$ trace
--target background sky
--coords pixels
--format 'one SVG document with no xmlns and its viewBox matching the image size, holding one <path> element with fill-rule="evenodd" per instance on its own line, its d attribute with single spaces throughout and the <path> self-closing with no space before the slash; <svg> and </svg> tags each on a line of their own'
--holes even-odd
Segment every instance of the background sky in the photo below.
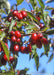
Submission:
<svg viewBox="0 0 54 75">
<path fill-rule="evenodd" d="M 45 55 L 40 58 L 39 56 L 39 61 L 40 65 L 38 72 L 36 69 L 35 63 L 34 59 L 31 59 L 29 62 L 29 54 L 25 54 L 19 53 L 18 62 L 16 69 L 19 70 L 21 70 L 25 68 L 29 68 L 29 71 L 27 73 L 34 75 L 36 75 L 35 73 L 39 73 L 37 75 L 41 75 L 43 74 L 39 74 L 44 68 L 45 70 L 45 74 L 42 75 L 53 75 L 54 69 L 54 59 L 51 59 L 53 60 L 49 63 L 47 63 L 48 60 L 51 54 L 51 51 L 49 54 L 49 57 L 45 57 L 47 56 Z M 25 0 L 24 0 L 22 4 L 18 6 L 18 10 L 21 10 L 23 8 L 28 9 L 26 10 L 31 11 L 30 7 L 28 5 Z M 40 56 L 43 51 L 44 53 L 44 48 L 43 47 L 40 49 L 37 48 L 37 51 L 38 55 Z M 16 0 L 7 0 L 10 2 L 11 6 L 16 3 Z M 54 1 L 53 3 L 50 3 L 46 4 L 52 7 L 54 6 Z M 51 11 L 49 11 L 49 15 L 51 16 Z M 43 0 L 43 1 L 46 6 L 45 1 L 47 0 Z M 30 5 L 33 10 L 31 3 Z M 26 39 L 28 38 L 25 38 L 22 40 Z M 51 35 L 50 37 L 52 37 Z M 38 5 L 39 5 L 39 4 L 38 3 Z M 9 45 L 10 45 L 10 44 L 9 43 Z"/>
</svg>

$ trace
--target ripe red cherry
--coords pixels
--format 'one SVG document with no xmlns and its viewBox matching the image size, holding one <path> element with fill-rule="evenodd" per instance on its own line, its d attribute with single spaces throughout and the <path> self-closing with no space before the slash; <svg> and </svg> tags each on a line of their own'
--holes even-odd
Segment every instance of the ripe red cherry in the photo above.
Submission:
<svg viewBox="0 0 54 75">
<path fill-rule="evenodd" d="M 26 11 L 21 11 L 21 14 L 24 16 L 22 17 L 27 17 L 27 15 Z"/>
<path fill-rule="evenodd" d="M 0 46 L 0 53 L 2 51 Z"/>
<path fill-rule="evenodd" d="M 38 34 L 34 33 L 31 35 L 31 39 L 35 41 L 37 40 L 37 35 Z"/>
<path fill-rule="evenodd" d="M 38 35 L 38 39 L 40 40 L 44 37 L 43 36 L 40 32 Z"/>
<path fill-rule="evenodd" d="M 15 35 L 15 32 L 13 31 L 10 32 L 11 35 Z"/>
<path fill-rule="evenodd" d="M 40 17 L 36 15 L 36 17 L 40 22 Z"/>
<path fill-rule="evenodd" d="M 54 15 L 54 8 L 51 12 L 52 15 Z"/>
<path fill-rule="evenodd" d="M 43 44 L 48 44 L 48 40 L 45 38 L 43 38 Z"/>
<path fill-rule="evenodd" d="M 12 16 L 8 17 L 8 21 L 11 22 L 12 17 L 10 17 Z"/>
<path fill-rule="evenodd" d="M 19 31 L 15 31 L 15 35 L 18 39 L 19 38 L 21 37 L 21 33 Z"/>
<path fill-rule="evenodd" d="M 13 12 L 13 16 L 17 16 L 18 12 L 18 10 L 14 10 Z"/>
<path fill-rule="evenodd" d="M 17 43 L 20 43 L 20 39 L 18 37 L 16 40 Z"/>
<path fill-rule="evenodd" d="M 15 42 L 16 41 L 16 37 L 14 36 L 12 36 L 11 39 L 12 42 Z"/>
<path fill-rule="evenodd" d="M 21 52 L 24 53 L 25 53 L 26 47 L 24 46 L 21 47 Z"/>
<path fill-rule="evenodd" d="M 3 58 L 7 61 L 8 60 L 6 54 L 4 54 Z"/>
<path fill-rule="evenodd" d="M 41 29 L 45 26 L 41 23 L 40 25 Z"/>
<path fill-rule="evenodd" d="M 19 51 L 19 47 L 16 43 L 14 46 L 14 51 Z"/>
<path fill-rule="evenodd" d="M 5 29 L 1 29 L 2 33 L 4 30 Z"/>
<path fill-rule="evenodd" d="M 13 61 L 15 59 L 11 56 L 10 55 L 9 61 Z"/>
<path fill-rule="evenodd" d="M 21 20 L 23 19 L 23 15 L 20 13 L 18 13 L 17 16 L 18 19 Z"/>
</svg>

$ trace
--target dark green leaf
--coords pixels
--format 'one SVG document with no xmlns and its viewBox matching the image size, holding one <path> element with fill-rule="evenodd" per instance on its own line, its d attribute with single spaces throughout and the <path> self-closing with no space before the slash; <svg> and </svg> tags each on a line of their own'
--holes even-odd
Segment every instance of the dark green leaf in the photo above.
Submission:
<svg viewBox="0 0 54 75">
<path fill-rule="evenodd" d="M 15 24 L 15 20 L 12 20 L 9 27 L 9 34 L 11 32 L 14 25 Z"/>
<path fill-rule="evenodd" d="M 54 8 L 49 6 L 45 6 L 45 9 L 48 10 L 53 10 Z"/>
<path fill-rule="evenodd" d="M 37 19 L 32 13 L 27 11 L 27 15 L 31 18 L 37 23 L 40 24 L 40 23 Z"/>
<path fill-rule="evenodd" d="M 9 61 L 9 51 L 7 47 L 4 42 L 0 40 L 0 42 L 3 48 L 6 55 Z"/>
<path fill-rule="evenodd" d="M 44 9 L 45 5 L 44 7 L 44 4 L 42 0 L 38 0 L 41 7 Z"/>
<path fill-rule="evenodd" d="M 53 54 L 51 54 L 50 59 L 49 57 L 48 64 L 53 58 Z"/>
<path fill-rule="evenodd" d="M 15 0 L 17 1 L 17 5 L 21 4 L 24 0 Z"/>
<path fill-rule="evenodd" d="M 34 58 L 36 65 L 38 71 L 39 63 L 39 57 L 37 53 L 35 53 Z"/>
<path fill-rule="evenodd" d="M 44 45 L 45 54 L 48 56 L 48 53 L 50 49 L 49 42 L 47 42 L 49 43 Z"/>
<path fill-rule="evenodd" d="M 43 53 L 39 56 L 41 57 L 46 53 Z"/>
</svg>

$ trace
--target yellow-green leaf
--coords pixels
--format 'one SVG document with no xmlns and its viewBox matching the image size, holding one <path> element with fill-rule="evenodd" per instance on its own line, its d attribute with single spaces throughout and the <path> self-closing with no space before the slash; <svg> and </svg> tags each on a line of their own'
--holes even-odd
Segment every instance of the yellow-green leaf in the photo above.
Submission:
<svg viewBox="0 0 54 75">
<path fill-rule="evenodd" d="M 24 0 L 15 0 L 17 1 L 17 5 L 21 4 Z"/>
</svg>

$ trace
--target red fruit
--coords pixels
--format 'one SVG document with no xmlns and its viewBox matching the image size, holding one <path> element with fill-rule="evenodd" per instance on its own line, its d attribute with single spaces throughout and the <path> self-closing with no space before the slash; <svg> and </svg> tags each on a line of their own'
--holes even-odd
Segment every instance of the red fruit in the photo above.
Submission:
<svg viewBox="0 0 54 75">
<path fill-rule="evenodd" d="M 17 16 L 18 12 L 18 10 L 14 10 L 13 12 L 13 16 Z"/>
<path fill-rule="evenodd" d="M 34 41 L 38 40 L 37 39 L 37 35 L 38 34 L 34 33 L 31 35 L 31 39 Z"/>
<path fill-rule="evenodd" d="M 54 8 L 51 13 L 53 16 L 54 14 Z"/>
<path fill-rule="evenodd" d="M 15 32 L 13 31 L 10 32 L 11 35 L 15 35 Z"/>
<path fill-rule="evenodd" d="M 15 42 L 16 41 L 16 37 L 14 36 L 12 36 L 11 39 L 12 42 Z"/>
<path fill-rule="evenodd" d="M 2 33 L 4 30 L 5 29 L 1 29 Z"/>
<path fill-rule="evenodd" d="M 6 54 L 4 54 L 3 58 L 7 61 L 8 60 Z"/>
<path fill-rule="evenodd" d="M 0 53 L 1 51 L 1 46 L 0 48 Z"/>
<path fill-rule="evenodd" d="M 48 44 L 48 40 L 45 38 L 43 38 L 43 44 Z"/>
<path fill-rule="evenodd" d="M 40 24 L 40 27 L 43 28 L 45 26 L 42 24 Z"/>
<path fill-rule="evenodd" d="M 19 31 L 15 31 L 15 35 L 18 39 L 19 38 L 21 37 L 21 33 Z"/>
<path fill-rule="evenodd" d="M 19 47 L 16 43 L 14 46 L 14 51 L 19 51 Z"/>
<path fill-rule="evenodd" d="M 24 16 L 22 17 L 27 17 L 27 15 L 26 11 L 21 11 L 21 14 Z"/>
<path fill-rule="evenodd" d="M 14 26 L 18 25 L 17 24 L 17 22 L 15 22 Z"/>
<path fill-rule="evenodd" d="M 25 53 L 26 47 L 24 46 L 21 47 L 21 52 L 24 53 Z"/>
<path fill-rule="evenodd" d="M 12 17 L 10 17 L 12 16 L 8 17 L 8 21 L 11 22 Z"/>
<path fill-rule="evenodd" d="M 20 43 L 20 39 L 18 37 L 16 40 L 17 43 Z"/>
<path fill-rule="evenodd" d="M 36 15 L 36 17 L 40 22 L 40 17 Z"/>
<path fill-rule="evenodd" d="M 31 10 L 32 13 L 34 13 L 34 10 Z"/>
<path fill-rule="evenodd" d="M 11 12 L 13 12 L 12 8 L 10 11 Z"/>
<path fill-rule="evenodd" d="M 43 36 L 40 32 L 38 35 L 38 40 L 42 40 Z"/>
<path fill-rule="evenodd" d="M 8 44 L 6 42 L 5 44 L 8 49 Z"/>
<path fill-rule="evenodd" d="M 21 20 L 23 19 L 23 15 L 20 13 L 18 13 L 17 16 L 18 19 Z"/>
<path fill-rule="evenodd" d="M 13 61 L 14 59 L 11 55 L 9 59 L 11 61 Z"/>
<path fill-rule="evenodd" d="M 42 48 L 42 42 L 39 40 L 38 39 L 36 45 L 39 49 Z"/>
<path fill-rule="evenodd" d="M 27 48 L 28 48 L 28 52 L 32 52 L 31 47 L 32 49 L 31 44 L 29 44 Z"/>
<path fill-rule="evenodd" d="M 19 74 L 16 75 L 20 75 L 20 71 L 18 69 L 17 73 Z"/>
</svg>

